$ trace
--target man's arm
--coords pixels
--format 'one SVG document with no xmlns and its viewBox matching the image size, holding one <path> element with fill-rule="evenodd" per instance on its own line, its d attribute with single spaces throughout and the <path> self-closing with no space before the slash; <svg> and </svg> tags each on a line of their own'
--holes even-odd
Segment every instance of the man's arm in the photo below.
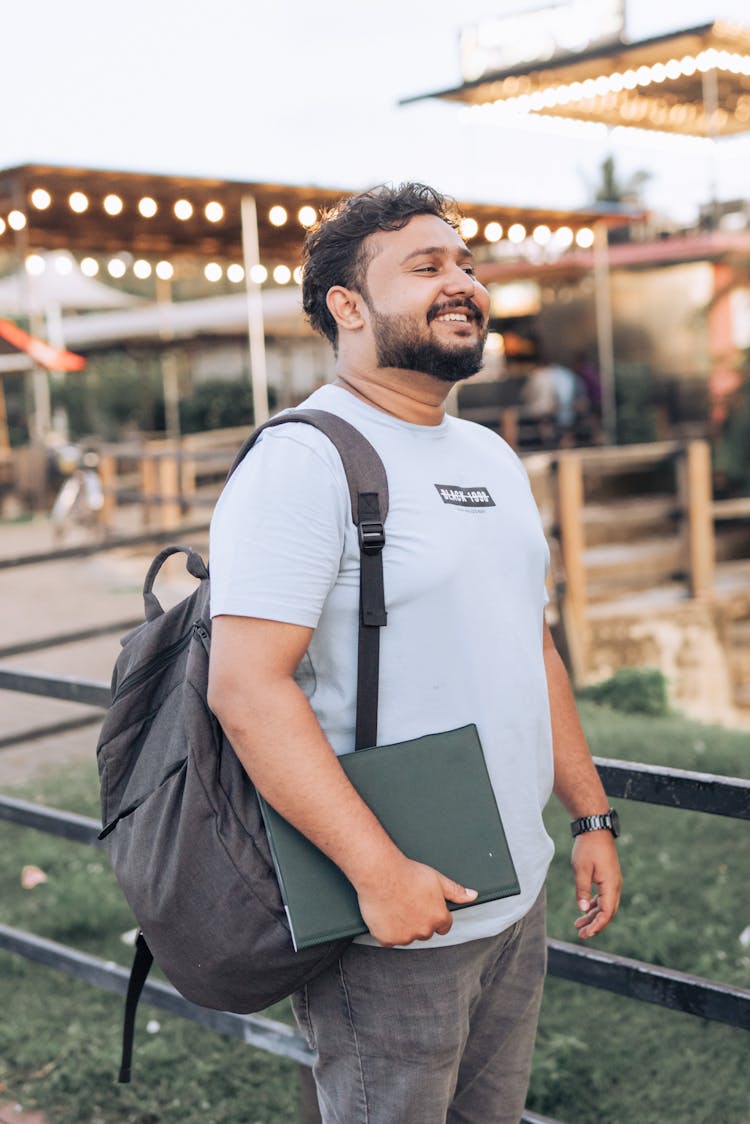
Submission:
<svg viewBox="0 0 750 1124">
<path fill-rule="evenodd" d="M 554 765 L 554 791 L 573 819 L 607 812 L 609 804 L 586 742 L 567 673 L 555 646 L 546 623 L 544 629 L 544 657 L 551 712 Z M 571 861 L 575 878 L 576 901 L 583 915 L 574 922 L 580 936 L 585 939 L 603 930 L 613 918 L 619 906 L 622 879 L 614 838 L 607 828 L 580 834 L 574 841 Z M 591 896 L 592 883 L 597 889 L 595 896 Z"/>
<path fill-rule="evenodd" d="M 252 781 L 270 804 L 339 866 L 357 890 L 360 909 L 370 932 L 383 945 L 405 944 L 448 932 L 453 921 L 445 900 L 464 904 L 477 896 L 431 868 L 408 859 L 398 849 L 346 777 L 305 696 L 294 680 L 294 673 L 308 646 L 313 630 L 300 626 L 246 617 L 220 616 L 213 619 L 208 701 Z"/>
</svg>

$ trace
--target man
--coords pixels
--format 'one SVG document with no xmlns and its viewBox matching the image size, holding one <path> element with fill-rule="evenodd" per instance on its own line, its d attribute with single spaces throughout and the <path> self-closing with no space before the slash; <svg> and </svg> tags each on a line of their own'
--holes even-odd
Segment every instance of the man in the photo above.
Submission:
<svg viewBox="0 0 750 1124">
<path fill-rule="evenodd" d="M 273 806 L 335 861 L 353 883 L 370 935 L 353 943 L 338 963 L 294 997 L 295 1014 L 318 1058 L 314 1073 L 325 1124 L 483 1124 L 518 1121 L 524 1105 L 545 962 L 543 885 L 552 850 L 540 813 L 553 787 L 574 818 L 608 813 L 608 804 L 580 727 L 567 678 L 543 621 L 547 551 L 523 466 L 502 440 L 482 428 L 445 415 L 444 400 L 452 384 L 480 368 L 490 305 L 448 202 L 428 187 L 411 184 L 363 193 L 342 203 L 307 236 L 302 297 L 309 320 L 334 345 L 337 377 L 304 404 L 339 414 L 359 428 L 378 450 L 388 473 L 390 501 L 384 564 L 388 625 L 381 633 L 379 733 L 383 744 L 476 722 L 521 886 L 521 895 L 472 907 L 473 891 L 402 855 L 349 784 L 335 756 L 353 750 L 358 602 L 358 545 L 339 456 L 322 434 L 297 424 L 268 431 L 227 485 L 214 517 L 211 546 L 213 632 L 210 702 L 252 779 Z M 621 881 L 612 832 L 602 827 L 579 834 L 573 848 L 579 934 L 586 939 L 603 929 L 617 910 Z M 447 901 L 468 907 L 451 914 Z"/>
</svg>

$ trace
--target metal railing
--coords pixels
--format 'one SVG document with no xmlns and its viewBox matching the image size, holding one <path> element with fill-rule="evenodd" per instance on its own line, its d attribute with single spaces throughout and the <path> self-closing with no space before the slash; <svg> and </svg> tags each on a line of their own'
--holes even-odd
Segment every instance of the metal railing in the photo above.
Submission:
<svg viewBox="0 0 750 1124">
<path fill-rule="evenodd" d="M 750 1029 L 750 990 L 586 947 L 548 939 L 548 974 L 741 1029 Z M 750 819 L 750 780 L 599 758 L 594 759 L 609 796 L 744 820 Z M 185 1000 L 168 984 L 150 980 L 144 991 L 144 1000 L 180 1016 L 289 1059 L 308 1070 L 314 1058 L 300 1034 L 283 1024 L 259 1015 L 240 1015 L 207 1010 Z M 0 924 L 0 948 L 80 978 L 100 988 L 125 995 L 128 970 L 72 948 Z M 100 846 L 98 820 L 0 795 L 0 820 L 45 832 L 79 843 Z M 106 683 L 70 677 L 50 676 L 7 667 L 0 669 L 0 690 L 18 691 L 103 708 L 109 704 L 110 690 Z M 303 1113 L 307 1121 L 316 1119 L 310 1081 L 302 1084 Z M 522 1119 L 528 1124 L 557 1124 L 548 1118 L 527 1112 Z"/>
</svg>

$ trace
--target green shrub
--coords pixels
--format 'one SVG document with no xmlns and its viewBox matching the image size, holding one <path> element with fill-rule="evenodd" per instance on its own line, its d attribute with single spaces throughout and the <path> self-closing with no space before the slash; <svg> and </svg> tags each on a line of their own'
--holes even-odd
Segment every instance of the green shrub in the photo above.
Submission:
<svg viewBox="0 0 750 1124">
<path fill-rule="evenodd" d="M 253 398 L 251 386 L 245 380 L 231 379 L 212 379 L 195 386 L 189 396 L 185 396 L 180 403 L 180 416 L 182 432 L 189 433 L 252 424 L 253 412 Z M 273 408 L 273 393 L 269 394 L 271 408 Z"/>
<path fill-rule="evenodd" d="M 600 683 L 580 689 L 577 694 L 581 697 L 626 713 L 638 713 L 655 716 L 665 715 L 668 711 L 667 682 L 661 671 L 655 668 L 633 667 L 624 667 L 617 670 L 612 677 Z"/>
</svg>

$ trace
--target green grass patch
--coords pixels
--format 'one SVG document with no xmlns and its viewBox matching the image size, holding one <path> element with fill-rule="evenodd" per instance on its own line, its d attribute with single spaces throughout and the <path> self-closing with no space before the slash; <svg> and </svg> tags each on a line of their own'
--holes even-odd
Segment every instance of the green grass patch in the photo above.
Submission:
<svg viewBox="0 0 750 1124">
<path fill-rule="evenodd" d="M 133 1085 L 116 1085 L 123 1000 L 11 954 L 0 953 L 0 1080 L 10 1098 L 47 1112 L 52 1124 L 163 1124 L 294 1124 L 298 1121 L 297 1066 L 144 1005 L 139 1013 Z M 743 1124 L 747 1119 L 746 1066 L 748 1039 L 744 1032 L 551 978 L 546 988 L 529 1100 L 531 1108 L 572 1124 L 664 1124 L 667 1120 L 690 1124 Z M 741 937 L 750 927 L 746 880 L 750 851 L 747 824 L 719 817 L 619 801 L 623 830 L 620 847 L 626 887 L 619 917 L 595 947 L 746 987 L 750 978 L 750 949 Z M 5 922 L 123 964 L 129 964 L 133 953 L 120 937 L 135 925 L 101 851 L 7 824 L 0 824 L 0 882 Z M 692 723 L 680 717 L 625 714 L 584 700 L 580 709 L 594 754 L 747 777 L 750 764 L 750 735 Z M 577 913 L 569 864 L 570 842 L 567 816 L 553 800 L 546 817 L 558 849 L 548 881 L 549 935 L 575 942 L 573 923 Z M 93 816 L 99 815 L 94 764 L 67 770 L 15 793 L 27 799 Z M 29 891 L 20 886 L 24 865 L 40 866 L 48 880 Z M 273 1017 L 291 1020 L 287 1003 L 272 1010 Z M 160 1025 L 153 1034 L 145 1029 L 152 1019 Z"/>
</svg>

